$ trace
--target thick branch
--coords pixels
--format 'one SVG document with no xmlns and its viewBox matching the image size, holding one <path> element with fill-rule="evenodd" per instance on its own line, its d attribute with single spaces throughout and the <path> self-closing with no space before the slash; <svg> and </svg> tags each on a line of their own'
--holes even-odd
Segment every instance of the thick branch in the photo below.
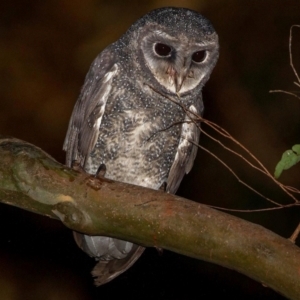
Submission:
<svg viewBox="0 0 300 300">
<path fill-rule="evenodd" d="M 156 246 L 192 257 L 212 262 L 238 271 L 263 283 L 291 299 L 300 299 L 300 249 L 287 240 L 262 227 L 221 212 L 212 209 L 206 206 L 172 195 L 135 186 L 104 179 L 99 180 L 72 170 L 60 164 L 40 149 L 32 145 L 16 139 L 2 138 L 0 142 L 0 201 L 18 207 L 53 218 L 59 219 L 70 229 L 93 235 L 105 235 L 119 238 L 146 246 Z"/>
</svg>

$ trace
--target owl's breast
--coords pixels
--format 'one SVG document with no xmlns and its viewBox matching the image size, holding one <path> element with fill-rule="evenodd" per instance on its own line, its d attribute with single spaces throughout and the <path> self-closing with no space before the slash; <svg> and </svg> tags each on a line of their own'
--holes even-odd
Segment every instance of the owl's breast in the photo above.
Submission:
<svg viewBox="0 0 300 300">
<path fill-rule="evenodd" d="M 161 98 L 152 98 L 141 93 L 137 95 L 133 93 L 129 96 L 125 96 L 118 92 L 108 103 L 101 123 L 99 136 L 96 145 L 87 162 L 86 169 L 89 173 L 95 174 L 100 164 L 106 164 L 106 172 L 105 177 L 115 180 L 157 189 L 160 187 L 167 177 L 175 156 L 180 138 L 182 124 L 185 114 L 181 107 L 168 100 Z"/>
</svg>

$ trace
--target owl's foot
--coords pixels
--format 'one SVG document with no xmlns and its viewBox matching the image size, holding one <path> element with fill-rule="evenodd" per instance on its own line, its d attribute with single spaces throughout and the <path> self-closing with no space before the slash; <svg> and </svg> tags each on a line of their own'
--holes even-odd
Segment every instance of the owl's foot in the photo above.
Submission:
<svg viewBox="0 0 300 300">
<path fill-rule="evenodd" d="M 164 192 L 166 192 L 167 187 L 167 183 L 165 182 L 163 182 L 159 189 L 160 190 Z"/>
<path fill-rule="evenodd" d="M 101 164 L 98 169 L 96 173 L 95 172 L 95 177 L 97 178 L 101 178 L 105 177 L 106 170 L 106 166 L 105 164 Z"/>
<path fill-rule="evenodd" d="M 81 165 L 79 161 L 75 160 L 73 161 L 72 162 L 71 168 L 78 172 L 82 173 L 86 173 L 82 166 Z"/>
</svg>

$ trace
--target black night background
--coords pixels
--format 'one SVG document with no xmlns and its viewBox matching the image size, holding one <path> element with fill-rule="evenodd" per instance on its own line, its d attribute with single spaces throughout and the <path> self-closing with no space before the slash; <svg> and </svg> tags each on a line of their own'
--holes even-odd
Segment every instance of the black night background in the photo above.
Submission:
<svg viewBox="0 0 300 300">
<path fill-rule="evenodd" d="M 300 94 L 300 88 L 293 84 L 296 79 L 289 64 L 288 44 L 290 27 L 294 24 L 300 24 L 300 12 L 298 0 L 263 1 L 213 0 L 173 0 L 150 1 L 50 0 L 46 1 L 30 0 L 12 0 L 0 2 L 0 134 L 13 136 L 34 144 L 43 149 L 60 162 L 65 162 L 62 147 L 70 116 L 88 68 L 95 56 L 109 44 L 118 39 L 134 21 L 152 9 L 165 6 L 181 6 L 196 10 L 208 18 L 215 27 L 220 39 L 220 58 L 204 90 L 205 117 L 225 128 L 263 162 L 271 173 L 283 152 L 299 142 L 299 131 L 300 99 L 280 93 L 270 94 L 269 90 L 280 89 Z M 98 288 L 94 287 L 90 272 L 95 262 L 77 247 L 70 231 L 57 221 L 2 204 L 0 208 L 0 298 L 9 300 L 26 299 L 38 300 L 63 299 L 98 299 L 124 297 L 135 299 L 200 299 L 223 297 L 250 299 L 286 299 L 273 291 L 239 273 L 208 263 L 165 251 L 161 255 L 154 249 L 148 249 L 131 269 L 110 283 Z M 240 184 L 220 163 L 203 151 L 199 150 L 193 170 L 184 178 L 178 194 L 186 198 L 207 204 L 238 209 L 257 209 L 271 206 L 268 202 Z M 267 196 L 281 203 L 292 202 L 276 186 L 236 158 L 228 154 L 214 142 L 202 135 L 200 144 L 218 155 L 246 182 Z M 261 225 L 284 237 L 289 237 L 299 222 L 299 207 L 274 211 L 254 213 L 233 213 L 239 217 Z M 299 188 L 299 165 L 283 173 L 280 179 L 283 183 Z M 293 39 L 294 64 L 300 74 L 300 28 L 295 28 Z"/>
</svg>

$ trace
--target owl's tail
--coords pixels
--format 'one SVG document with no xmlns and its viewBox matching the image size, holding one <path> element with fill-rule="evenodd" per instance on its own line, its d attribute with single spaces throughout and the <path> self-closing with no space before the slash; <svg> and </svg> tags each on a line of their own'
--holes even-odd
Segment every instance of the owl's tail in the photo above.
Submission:
<svg viewBox="0 0 300 300">
<path fill-rule="evenodd" d="M 102 285 L 112 280 L 124 272 L 132 266 L 141 255 L 145 249 L 145 248 L 134 244 L 132 249 L 128 255 L 128 256 L 122 259 L 115 259 L 107 261 L 103 260 L 99 261 L 94 268 L 91 273 L 94 278 L 94 285 L 98 286 Z"/>
<path fill-rule="evenodd" d="M 94 282 L 96 286 L 102 285 L 112 280 L 124 272 L 132 266 L 141 255 L 145 249 L 145 248 L 129 242 L 113 238 L 101 236 L 89 236 L 75 232 L 73 232 L 74 237 L 77 244 L 82 250 L 92 257 L 96 258 L 98 262 L 92 271 L 92 275 L 94 278 Z"/>
</svg>

